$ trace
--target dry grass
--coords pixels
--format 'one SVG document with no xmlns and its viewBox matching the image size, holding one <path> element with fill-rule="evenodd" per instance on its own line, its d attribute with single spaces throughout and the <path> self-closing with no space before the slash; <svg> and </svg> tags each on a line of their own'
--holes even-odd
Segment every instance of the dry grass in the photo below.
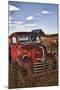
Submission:
<svg viewBox="0 0 60 90">
<path fill-rule="evenodd" d="M 49 70 L 42 72 L 44 73 L 42 73 L 35 75 L 31 75 L 33 76 L 29 78 L 28 76 L 26 77 L 25 75 L 24 78 L 25 83 L 23 83 L 25 84 L 21 83 L 18 72 L 19 70 L 17 67 L 19 66 L 10 64 L 9 69 L 9 88 L 15 88 L 28 87 L 32 87 L 36 86 L 34 87 L 41 86 L 45 86 L 58 85 L 58 73 L 57 69 L 48 71 Z"/>
<path fill-rule="evenodd" d="M 9 88 L 18 88 L 31 87 L 35 87 L 39 86 L 37 87 L 42 86 L 50 86 L 55 85 L 53 86 L 58 85 L 58 69 L 53 69 L 52 71 L 52 68 L 49 72 L 49 70 L 46 70 L 42 73 L 34 75 L 32 73 L 32 76 L 30 77 L 27 76 L 25 71 L 24 73 L 22 72 L 24 74 L 26 75 L 23 75 L 25 83 L 23 83 L 25 84 L 21 83 L 19 76 L 20 76 L 19 72 L 20 68 L 18 64 L 15 64 L 9 63 Z M 54 47 L 53 50 L 56 50 L 57 48 L 58 47 Z M 48 49 L 49 49 L 49 48 L 48 47 Z"/>
</svg>

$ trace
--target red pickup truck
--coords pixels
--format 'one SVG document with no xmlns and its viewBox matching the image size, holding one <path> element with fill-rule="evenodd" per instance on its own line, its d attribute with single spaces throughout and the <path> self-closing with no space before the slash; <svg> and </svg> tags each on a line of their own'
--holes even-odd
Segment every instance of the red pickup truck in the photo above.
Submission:
<svg viewBox="0 0 60 90">
<path fill-rule="evenodd" d="M 14 32 L 16 33 L 12 33 L 9 37 L 9 58 L 11 62 L 16 63 L 16 61 L 19 65 L 22 60 L 22 64 L 23 66 L 24 62 L 28 62 L 26 63 L 31 64 L 32 62 L 34 69 L 35 72 L 39 72 L 39 70 L 42 70 L 44 66 L 43 67 L 43 62 L 46 60 L 47 56 L 47 51 L 45 46 L 40 44 L 40 35 L 37 34 L 39 33 L 33 32 Z"/>
</svg>

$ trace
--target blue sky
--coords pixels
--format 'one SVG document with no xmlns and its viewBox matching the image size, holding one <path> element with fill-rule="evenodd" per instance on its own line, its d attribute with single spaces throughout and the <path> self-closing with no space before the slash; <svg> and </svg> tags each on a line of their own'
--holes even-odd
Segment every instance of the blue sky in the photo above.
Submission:
<svg viewBox="0 0 60 90">
<path fill-rule="evenodd" d="M 38 3 L 34 3 L 20 2 L 16 1 L 18 2 L 14 1 L 9 1 L 8 5 L 9 3 L 9 13 L 8 11 L 9 17 L 9 35 L 14 32 L 18 32 L 19 30 L 19 32 L 30 31 L 34 29 L 41 29 L 47 34 L 51 34 L 59 32 L 58 31 L 58 5 L 56 4 L 48 4 Z"/>
</svg>

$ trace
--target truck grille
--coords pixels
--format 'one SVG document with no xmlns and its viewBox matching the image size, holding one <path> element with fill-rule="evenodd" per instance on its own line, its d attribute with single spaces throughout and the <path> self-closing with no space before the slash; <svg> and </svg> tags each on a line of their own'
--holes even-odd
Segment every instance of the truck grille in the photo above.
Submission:
<svg viewBox="0 0 60 90">
<path fill-rule="evenodd" d="M 43 72 L 44 68 L 44 66 L 42 60 L 39 61 L 39 60 L 35 62 L 33 62 L 33 73 L 39 73 Z"/>
</svg>

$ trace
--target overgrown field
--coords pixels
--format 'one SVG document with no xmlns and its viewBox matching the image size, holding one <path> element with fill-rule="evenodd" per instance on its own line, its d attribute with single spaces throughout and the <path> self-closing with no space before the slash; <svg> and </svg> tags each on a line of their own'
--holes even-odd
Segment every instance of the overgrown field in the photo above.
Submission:
<svg viewBox="0 0 60 90">
<path fill-rule="evenodd" d="M 35 74 L 36 75 L 32 74 L 32 76 L 31 77 L 28 77 L 25 73 L 27 72 L 25 72 L 23 73 L 24 81 L 25 83 L 23 84 L 23 83 L 21 83 L 21 81 L 19 77 L 21 75 L 19 74 L 20 68 L 18 64 L 12 64 L 12 63 L 9 63 L 9 88 L 22 88 L 23 87 L 24 88 L 24 87 L 37 87 L 38 86 L 39 87 L 39 86 L 52 86 L 52 85 L 58 85 L 58 68 L 52 69 L 49 68 L 49 69 L 45 70 L 44 72 L 38 74 Z M 52 46 L 52 50 L 55 50 L 57 52 L 57 47 L 56 46 L 54 47 L 54 46 Z M 48 50 L 50 50 L 51 49 L 51 47 L 47 47 Z M 58 61 L 57 61 L 58 62 Z M 24 75 L 25 74 L 25 75 Z"/>
</svg>

